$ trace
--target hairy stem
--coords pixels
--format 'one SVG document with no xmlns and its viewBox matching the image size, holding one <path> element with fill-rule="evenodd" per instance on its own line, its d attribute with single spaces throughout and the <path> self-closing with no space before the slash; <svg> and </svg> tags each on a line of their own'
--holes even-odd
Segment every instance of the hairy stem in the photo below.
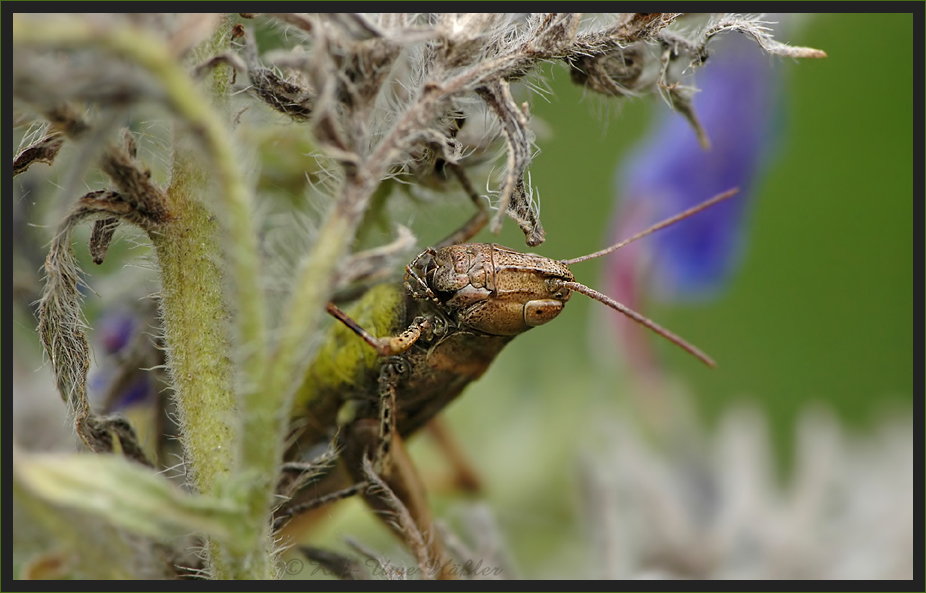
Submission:
<svg viewBox="0 0 926 593">
<path fill-rule="evenodd" d="M 250 535 L 228 548 L 209 542 L 210 571 L 215 578 L 273 578 L 273 557 L 269 527 L 270 507 L 281 445 L 274 442 L 284 437 L 273 420 L 282 413 L 265 414 L 266 410 L 288 410 L 283 392 L 263 392 L 263 398 L 245 396 L 236 414 L 233 359 L 227 321 L 234 312 L 236 335 L 243 355 L 239 369 L 246 392 L 261 384 L 266 365 L 266 326 L 263 297 L 255 278 L 259 277 L 258 252 L 250 195 L 239 171 L 232 144 L 224 124 L 162 40 L 133 27 L 104 27 L 79 19 L 31 21 L 26 17 L 13 15 L 14 44 L 65 47 L 93 47 L 116 54 L 146 69 L 162 86 L 169 106 L 182 118 L 207 153 L 211 176 L 219 187 L 214 198 L 220 201 L 210 209 L 202 199 L 207 175 L 189 137 L 178 142 L 167 200 L 172 221 L 151 235 L 162 271 L 163 307 L 171 369 L 183 432 L 185 460 L 194 483 L 203 494 L 247 499 L 246 534 Z M 211 40 L 212 49 L 229 41 L 230 22 L 224 19 Z M 214 96 L 226 96 L 228 76 L 220 69 L 211 82 Z M 223 296 L 224 270 L 228 270 L 234 291 L 231 302 Z M 214 212 L 220 212 L 228 237 L 222 242 Z M 236 420 L 237 413 L 249 419 L 242 432 Z M 249 404 L 260 403 L 251 420 Z M 251 480 L 251 476 L 266 476 L 265 480 Z"/>
</svg>

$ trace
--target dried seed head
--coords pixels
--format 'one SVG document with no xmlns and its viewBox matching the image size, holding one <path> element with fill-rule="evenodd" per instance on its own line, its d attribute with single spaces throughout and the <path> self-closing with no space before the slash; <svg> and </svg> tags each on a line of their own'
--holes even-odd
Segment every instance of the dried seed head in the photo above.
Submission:
<svg viewBox="0 0 926 593">
<path fill-rule="evenodd" d="M 643 71 L 643 57 L 638 49 L 632 48 L 620 48 L 611 52 L 593 56 L 579 56 L 569 62 L 572 81 L 577 84 L 584 85 L 598 93 L 611 96 L 623 96 L 634 89 Z"/>
</svg>

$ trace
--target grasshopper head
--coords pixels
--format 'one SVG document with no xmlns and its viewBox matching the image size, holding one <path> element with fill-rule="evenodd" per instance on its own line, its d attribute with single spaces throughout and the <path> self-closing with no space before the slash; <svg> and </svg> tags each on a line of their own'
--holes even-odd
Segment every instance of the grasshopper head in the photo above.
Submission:
<svg viewBox="0 0 926 593">
<path fill-rule="evenodd" d="M 574 277 L 567 266 L 557 261 L 533 254 L 525 254 L 494 244 L 472 243 L 453 245 L 423 252 L 406 270 L 406 287 L 415 298 L 429 298 L 442 305 L 461 326 L 487 334 L 513 336 L 550 321 L 561 312 L 571 292 L 563 283 L 573 281 Z"/>
</svg>

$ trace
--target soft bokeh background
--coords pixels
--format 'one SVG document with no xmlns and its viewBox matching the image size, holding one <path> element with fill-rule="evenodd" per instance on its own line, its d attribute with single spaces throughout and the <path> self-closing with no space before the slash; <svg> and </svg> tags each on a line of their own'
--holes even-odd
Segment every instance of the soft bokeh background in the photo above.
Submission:
<svg viewBox="0 0 926 593">
<path fill-rule="evenodd" d="M 834 412 L 852 434 L 867 435 L 885 416 L 910 414 L 913 391 L 912 148 L 913 144 L 912 17 L 908 15 L 819 15 L 804 23 L 798 34 L 780 40 L 824 49 L 830 57 L 817 61 L 772 60 L 784 73 L 786 103 L 780 149 L 755 193 L 747 252 L 740 272 L 716 302 L 694 306 L 649 306 L 644 313 L 710 353 L 719 363 L 711 370 L 673 346 L 653 338 L 677 389 L 709 428 L 734 404 L 754 404 L 766 415 L 778 480 L 787 485 L 795 454 L 795 423 L 807 405 L 817 404 Z M 608 443 L 606 435 L 622 429 L 603 419 L 634 416 L 633 380 L 621 368 L 604 316 L 612 312 L 576 294 L 558 320 L 519 338 L 506 348 L 486 375 L 453 404 L 447 414 L 466 450 L 485 478 L 488 499 L 525 575 L 573 575 L 584 562 L 582 548 L 568 545 L 588 537 L 577 525 L 579 460 Z M 574 257 L 606 247 L 615 194 L 615 171 L 625 152 L 645 133 L 653 111 L 668 108 L 657 100 L 604 101 L 571 84 L 566 70 L 554 67 L 550 102 L 533 97 L 531 114 L 547 123 L 548 134 L 537 141 L 542 151 L 531 168 L 533 182 L 541 191 L 541 214 L 548 240 L 534 251 L 555 258 Z M 601 260 L 574 265 L 579 280 L 601 288 Z M 523 237 L 510 223 L 497 240 L 485 231 L 478 239 L 523 248 Z M 439 461 L 423 436 L 414 445 L 432 475 L 440 475 Z M 351 530 L 343 518 L 325 527 L 333 542 Z M 452 513 L 460 497 L 438 497 L 439 507 Z M 423 242 L 446 232 L 418 228 Z"/>
</svg>

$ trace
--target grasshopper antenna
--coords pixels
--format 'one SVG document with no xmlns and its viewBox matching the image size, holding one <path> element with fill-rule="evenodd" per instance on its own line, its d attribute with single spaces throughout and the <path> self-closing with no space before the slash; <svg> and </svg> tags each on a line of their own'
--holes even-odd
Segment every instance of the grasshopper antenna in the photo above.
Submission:
<svg viewBox="0 0 926 593">
<path fill-rule="evenodd" d="M 565 288 L 585 295 L 600 302 L 632 319 L 636 322 L 646 327 L 680 347 L 711 367 L 716 367 L 715 361 L 699 349 L 646 317 L 630 309 L 624 305 L 597 291 L 577 282 L 564 281 L 557 283 Z"/>
<path fill-rule="evenodd" d="M 696 347 L 642 315 L 603 294 L 577 282 L 563 281 L 561 285 L 569 290 L 581 293 L 610 307 L 653 331 L 688 352 L 710 367 L 715 367 L 716 363 L 707 355 Z M 610 247 L 588 255 L 572 259 L 560 260 L 564 264 L 569 265 L 589 260 L 609 254 L 637 240 L 689 217 L 734 196 L 739 192 L 739 188 L 733 188 L 709 199 L 677 215 L 656 224 Z"/>
<path fill-rule="evenodd" d="M 569 265 L 600 257 L 611 253 L 637 240 L 680 221 L 734 196 L 739 192 L 739 188 L 733 188 L 709 199 L 681 213 L 654 225 L 610 247 L 591 254 L 572 259 L 558 260 L 564 264 Z"/>
</svg>

